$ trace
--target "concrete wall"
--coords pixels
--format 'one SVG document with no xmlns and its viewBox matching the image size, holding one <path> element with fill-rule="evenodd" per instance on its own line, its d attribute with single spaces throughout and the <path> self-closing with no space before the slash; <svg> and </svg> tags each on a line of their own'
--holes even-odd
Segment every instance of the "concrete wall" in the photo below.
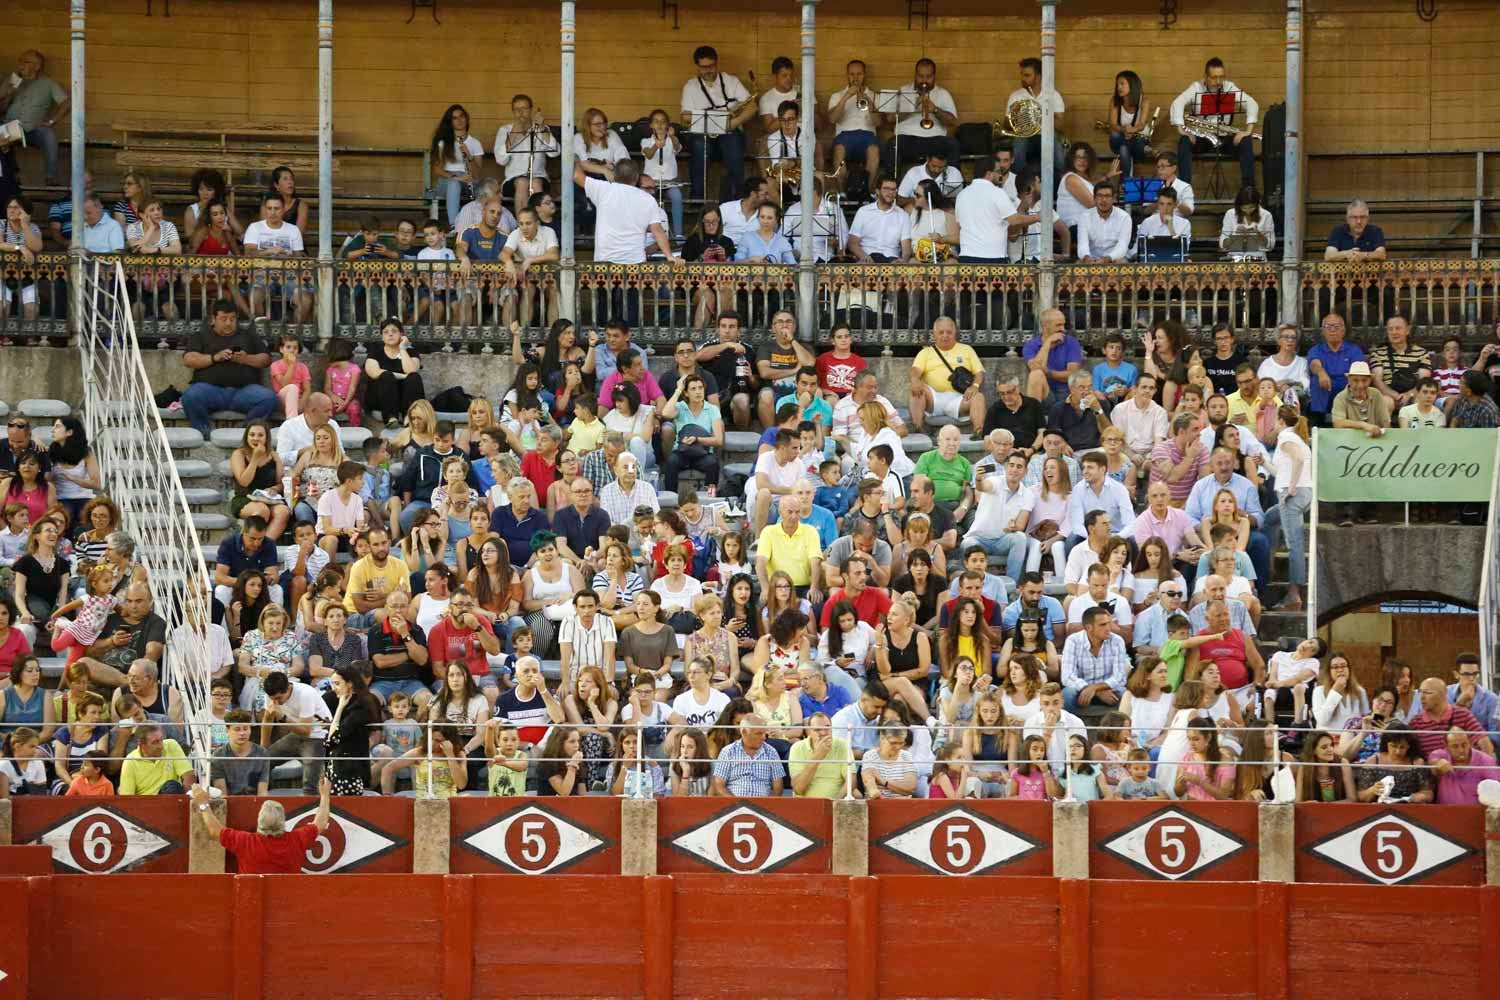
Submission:
<svg viewBox="0 0 1500 1000">
<path fill-rule="evenodd" d="M 1440 595 L 1473 608 L 1478 604 L 1485 531 L 1481 526 L 1424 525 L 1341 528 L 1320 524 L 1318 552 L 1318 605 L 1323 621 L 1381 596 Z"/>
</svg>

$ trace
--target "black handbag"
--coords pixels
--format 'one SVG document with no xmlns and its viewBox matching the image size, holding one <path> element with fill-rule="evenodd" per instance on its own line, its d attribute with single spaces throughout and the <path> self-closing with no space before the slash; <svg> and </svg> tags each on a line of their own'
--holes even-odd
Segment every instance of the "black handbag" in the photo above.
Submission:
<svg viewBox="0 0 1500 1000">
<path fill-rule="evenodd" d="M 943 353 L 934 346 L 934 350 L 950 374 L 949 380 L 955 392 L 964 393 L 974 384 L 975 374 L 961 364 L 957 368 L 948 362 Z"/>
</svg>

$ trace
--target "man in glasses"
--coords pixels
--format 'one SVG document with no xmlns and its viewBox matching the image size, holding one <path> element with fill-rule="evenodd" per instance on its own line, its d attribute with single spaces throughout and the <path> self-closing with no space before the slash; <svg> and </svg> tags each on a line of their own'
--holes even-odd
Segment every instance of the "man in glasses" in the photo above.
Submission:
<svg viewBox="0 0 1500 1000">
<path fill-rule="evenodd" d="M 1349 368 L 1355 363 L 1368 361 L 1361 347 L 1346 339 L 1346 326 L 1344 318 L 1338 312 L 1328 312 L 1321 323 L 1322 342 L 1314 345 L 1307 354 L 1307 367 L 1310 378 L 1309 393 L 1309 422 L 1316 426 L 1327 426 L 1333 399 L 1346 387 Z"/>
<path fill-rule="evenodd" d="M 1133 652 L 1137 655 L 1158 655 L 1168 639 L 1168 621 L 1176 614 L 1184 613 L 1185 583 L 1174 578 L 1161 583 L 1156 592 L 1157 600 L 1135 617 L 1133 633 Z"/>
<path fill-rule="evenodd" d="M 7 446 L 0 449 L 0 478 L 8 478 L 14 476 L 17 468 L 23 458 L 30 455 L 38 461 L 43 477 L 49 472 L 50 463 L 45 450 L 38 446 L 32 437 L 30 421 L 20 414 L 14 414 L 9 417 L 7 425 Z"/>
<path fill-rule="evenodd" d="M 1490 734 L 1492 742 L 1500 738 L 1500 697 L 1480 684 L 1480 659 L 1477 654 L 1465 652 L 1457 655 L 1455 672 L 1456 682 L 1448 686 L 1447 698 L 1450 702 L 1471 712 L 1484 730 Z"/>
</svg>

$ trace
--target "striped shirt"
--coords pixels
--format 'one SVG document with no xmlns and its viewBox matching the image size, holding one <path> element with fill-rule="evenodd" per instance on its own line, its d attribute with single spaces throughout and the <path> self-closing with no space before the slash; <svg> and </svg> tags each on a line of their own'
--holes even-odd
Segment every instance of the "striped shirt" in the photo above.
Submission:
<svg viewBox="0 0 1500 1000">
<path fill-rule="evenodd" d="M 878 749 L 872 749 L 865 752 L 861 762 L 861 776 L 871 773 L 878 774 L 884 785 L 881 790 L 881 796 L 889 798 L 912 798 L 912 792 L 904 792 L 891 788 L 888 783 L 894 780 L 904 780 L 915 775 L 915 770 L 910 750 L 902 748 L 896 760 L 886 760 L 881 757 Z"/>
<path fill-rule="evenodd" d="M 1184 506 L 1199 478 L 1207 471 L 1208 451 L 1201 449 L 1198 464 L 1176 482 L 1170 482 L 1158 468 L 1158 463 L 1164 462 L 1170 467 L 1174 467 L 1184 459 L 1184 453 L 1170 437 L 1155 445 L 1151 452 L 1149 482 L 1154 483 L 1161 481 L 1167 483 L 1172 506 Z"/>
<path fill-rule="evenodd" d="M 559 632 L 559 643 L 571 646 L 572 655 L 572 668 L 575 674 L 580 670 L 593 666 L 601 667 L 608 679 L 614 676 L 614 662 L 605 663 L 605 644 L 617 642 L 616 628 L 609 616 L 596 613 L 592 625 L 585 629 L 577 617 L 570 617 L 562 620 Z"/>
<path fill-rule="evenodd" d="M 599 501 L 601 506 L 609 516 L 612 524 L 632 524 L 634 508 L 645 505 L 655 511 L 660 509 L 656 490 L 641 479 L 637 479 L 632 490 L 627 494 L 616 479 L 599 491 Z"/>
<path fill-rule="evenodd" d="M 1486 737 L 1485 733 L 1473 714 L 1468 709 L 1449 704 L 1442 716 L 1432 717 L 1424 710 L 1413 715 L 1407 726 L 1415 735 L 1423 757 L 1429 758 L 1434 751 L 1446 749 L 1446 735 L 1449 729 L 1456 727 L 1463 729 L 1476 739 Z"/>
<path fill-rule="evenodd" d="M 783 774 L 783 765 L 776 751 L 767 743 L 763 743 L 754 754 L 747 752 L 740 740 L 727 745 L 720 753 L 714 764 L 713 772 L 715 779 L 723 780 L 730 794 L 738 796 L 768 796 L 773 794 L 776 782 Z"/>
</svg>

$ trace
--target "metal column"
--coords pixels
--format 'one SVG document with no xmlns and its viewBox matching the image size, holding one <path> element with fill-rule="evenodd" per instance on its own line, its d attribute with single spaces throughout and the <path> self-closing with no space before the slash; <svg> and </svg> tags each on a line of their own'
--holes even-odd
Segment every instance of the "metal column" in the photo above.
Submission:
<svg viewBox="0 0 1500 1000">
<path fill-rule="evenodd" d="M 1303 249 L 1302 182 L 1302 157 L 1300 136 L 1302 117 L 1302 0 L 1287 0 L 1286 27 L 1286 97 L 1283 195 L 1283 259 L 1280 285 L 1281 321 L 1300 324 L 1300 265 Z"/>
<path fill-rule="evenodd" d="M 812 126 L 816 116 L 814 83 L 815 79 L 815 11 L 819 0 L 801 0 L 801 119 L 802 123 L 800 156 L 801 168 L 801 228 L 798 273 L 798 323 L 801 339 L 809 343 L 816 341 L 817 307 L 817 284 L 814 253 L 814 238 L 815 220 L 820 208 L 814 190 L 816 165 L 815 158 L 815 131 Z"/>
<path fill-rule="evenodd" d="M 70 0 L 71 73 L 70 108 L 71 139 L 70 144 L 70 170 L 72 217 L 69 272 L 71 281 L 70 316 L 73 329 L 82 335 L 86 298 L 85 285 L 84 216 L 86 145 L 86 70 L 85 45 L 86 0 Z"/>
<path fill-rule="evenodd" d="M 1055 132 L 1051 96 L 1055 88 L 1056 10 L 1059 0 L 1041 0 L 1041 47 L 1042 77 L 1040 101 L 1042 109 L 1042 127 L 1040 135 L 1041 218 L 1040 255 L 1038 282 L 1039 311 L 1055 307 L 1055 278 L 1052 231 L 1054 222 L 1055 192 Z"/>
<path fill-rule="evenodd" d="M 332 106 L 333 70 L 333 0 L 319 0 L 317 28 L 318 60 L 318 285 L 317 316 L 319 341 L 325 344 L 333 334 L 335 314 L 335 291 L 332 244 L 333 238 L 333 110 Z"/>
<path fill-rule="evenodd" d="M 561 48 L 561 82 L 559 122 L 561 129 L 561 217 L 562 227 L 559 274 L 560 315 L 578 320 L 576 294 L 574 153 L 572 142 L 575 98 L 575 33 L 576 17 L 574 0 L 561 0 L 560 38 Z"/>
</svg>

